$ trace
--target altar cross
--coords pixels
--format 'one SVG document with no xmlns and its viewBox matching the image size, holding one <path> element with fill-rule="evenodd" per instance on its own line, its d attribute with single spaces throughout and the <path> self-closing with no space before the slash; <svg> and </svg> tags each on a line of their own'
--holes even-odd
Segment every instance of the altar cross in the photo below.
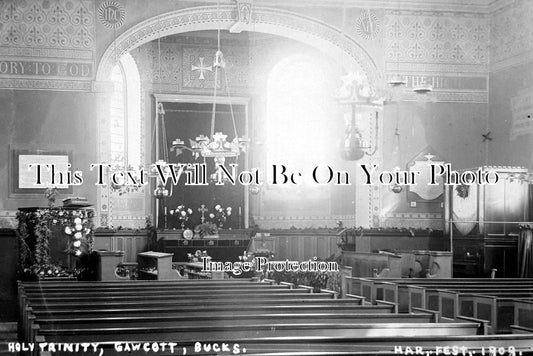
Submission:
<svg viewBox="0 0 533 356">
<path fill-rule="evenodd" d="M 203 203 L 199 209 L 198 207 L 198 211 L 201 212 L 201 219 L 202 225 L 205 221 L 205 212 L 209 211 L 208 210 Z"/>
</svg>

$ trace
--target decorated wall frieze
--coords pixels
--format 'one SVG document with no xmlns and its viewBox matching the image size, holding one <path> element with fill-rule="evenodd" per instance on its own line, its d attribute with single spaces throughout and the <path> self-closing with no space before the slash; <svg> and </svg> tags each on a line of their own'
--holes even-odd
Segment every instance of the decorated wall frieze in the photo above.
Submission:
<svg viewBox="0 0 533 356">
<path fill-rule="evenodd" d="M 284 229 L 295 228 L 299 229 L 312 228 L 324 228 L 322 227 L 334 228 L 338 226 L 336 222 L 342 221 L 346 226 L 355 221 L 355 215 L 335 215 L 313 216 L 280 216 L 263 215 L 259 216 L 252 216 L 255 222 L 264 229 L 274 229 L 279 228 Z"/>
<path fill-rule="evenodd" d="M 437 230 L 443 229 L 443 215 L 440 213 L 392 213 L 381 217 L 380 222 L 380 226 L 384 228 L 393 227 L 400 227 L 420 229 L 425 229 L 429 228 Z"/>
<path fill-rule="evenodd" d="M 491 70 L 500 70 L 521 64 L 525 62 L 533 60 L 533 2 L 529 0 L 518 0 L 494 13 L 491 18 L 490 26 L 491 58 Z"/>
<path fill-rule="evenodd" d="M 488 67 L 484 65 L 474 64 L 466 64 L 426 63 L 402 62 L 387 62 L 385 65 L 386 72 L 399 73 L 433 73 L 452 74 L 456 76 L 471 76 L 474 74 L 481 74 L 487 76 L 488 72 Z"/>
<path fill-rule="evenodd" d="M 49 61 L 27 60 L 6 60 L 0 59 L 0 76 L 9 76 L 7 77 L 18 76 L 47 77 L 62 77 L 85 78 L 92 78 L 93 74 L 93 67 L 92 63 L 61 62 Z"/>
<path fill-rule="evenodd" d="M 164 43 L 151 42 L 140 47 L 139 52 L 134 54 L 140 67 L 148 70 L 141 70 L 143 83 L 150 83 L 153 90 L 207 90 L 212 91 L 214 84 L 214 69 L 213 64 L 217 47 L 183 46 L 174 42 Z M 228 77 L 229 88 L 233 90 L 237 87 L 244 88 L 248 86 L 249 72 L 249 60 L 247 47 L 226 46 L 222 48 L 226 65 L 225 69 Z M 225 87 L 225 79 L 223 75 L 218 78 L 217 88 Z"/>
<path fill-rule="evenodd" d="M 59 0 L 55 1 L 37 0 L 15 1 L 6 0 L 0 2 L 0 78 L 2 78 L 2 87 L 8 87 L 14 89 L 86 90 L 90 90 L 91 83 L 79 83 L 84 80 L 90 81 L 94 77 L 95 43 L 94 2 L 87 0 Z"/>
<path fill-rule="evenodd" d="M 418 74 L 414 75 L 408 74 L 400 74 L 396 72 L 392 72 L 386 76 L 389 78 L 396 75 L 400 75 L 406 83 L 407 88 L 411 89 L 419 85 L 423 82 L 431 85 L 434 90 L 467 90 L 484 92 L 488 92 L 488 80 L 487 76 L 460 76 L 438 75 L 422 75 Z"/>
<path fill-rule="evenodd" d="M 0 30 L 0 45 L 6 46 L 60 48 L 82 48 L 89 49 L 94 48 L 94 2 L 86 0 L 61 0 L 55 1 L 33 0 L 25 1 L 0 1 L 0 16 L 2 23 Z"/>
<path fill-rule="evenodd" d="M 447 64 L 474 64 L 478 66 L 487 66 L 489 62 L 489 29 L 490 19 L 486 16 L 470 14 L 432 12 L 386 11 L 384 20 L 385 36 L 385 58 L 388 63 L 424 63 Z"/>
<path fill-rule="evenodd" d="M 0 78 L 0 89 L 17 89 L 40 90 L 48 90 L 71 91 L 92 91 L 92 82 L 88 81 L 83 81 L 59 79 L 24 79 L 8 78 L 6 79 Z"/>
</svg>

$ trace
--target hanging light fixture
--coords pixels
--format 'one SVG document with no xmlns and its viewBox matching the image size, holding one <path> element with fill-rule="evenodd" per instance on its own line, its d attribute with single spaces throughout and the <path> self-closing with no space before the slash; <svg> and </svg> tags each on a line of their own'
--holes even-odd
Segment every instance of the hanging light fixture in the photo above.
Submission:
<svg viewBox="0 0 533 356">
<path fill-rule="evenodd" d="M 425 78 L 422 78 L 420 82 L 416 85 L 413 88 L 413 92 L 417 93 L 418 94 L 427 94 L 431 92 L 432 92 L 433 88 L 431 84 L 426 83 Z"/>
<path fill-rule="evenodd" d="M 388 84 L 392 87 L 400 87 L 406 85 L 407 83 L 404 78 L 400 75 L 399 74 L 395 74 L 388 80 L 387 84 Z"/>
<path fill-rule="evenodd" d="M 215 132 L 217 97 L 217 83 L 219 79 L 220 72 L 223 73 L 227 97 L 230 98 L 227 74 L 225 69 L 226 63 L 220 45 L 220 23 L 217 34 L 217 39 L 218 45 L 213 64 L 214 70 L 214 78 L 213 101 L 211 119 L 210 136 L 200 135 L 190 142 L 191 147 L 187 147 L 182 140 L 177 139 L 172 142 L 172 150 L 181 150 L 185 149 L 191 151 L 195 158 L 201 157 L 214 159 L 217 169 L 211 178 L 217 180 L 222 176 L 222 169 L 219 167 L 223 166 L 227 157 L 232 157 L 237 158 L 242 152 L 246 152 L 250 141 L 248 138 L 238 136 L 233 108 L 231 101 L 229 103 L 234 132 L 234 139 L 231 141 L 227 141 L 228 135 L 221 132 Z"/>
<path fill-rule="evenodd" d="M 400 104 L 401 103 L 397 102 L 396 119 L 396 125 L 394 133 L 394 138 L 395 144 L 392 154 L 397 157 L 398 166 L 393 168 L 393 172 L 398 172 L 401 170 L 399 166 L 402 162 L 401 155 L 401 139 L 399 126 L 400 110 Z M 389 188 L 392 192 L 397 194 L 403 191 L 403 187 L 397 183 L 392 184 Z"/>
<path fill-rule="evenodd" d="M 363 140 L 362 136 L 356 124 L 356 102 L 351 102 L 351 121 L 346 126 L 345 136 L 340 148 L 340 154 L 342 159 L 350 161 L 354 161 L 362 159 L 366 155 L 373 155 L 377 150 L 377 145 L 373 148 L 368 142 Z M 376 110 L 375 121 L 376 125 L 375 129 L 376 133 L 376 141 L 377 143 L 378 118 L 378 114 Z"/>
<path fill-rule="evenodd" d="M 377 145 L 373 148 L 370 143 L 364 140 L 362 135 L 357 126 L 356 119 L 356 111 L 357 107 L 366 107 L 370 106 L 374 108 L 382 106 L 384 102 L 383 95 L 368 83 L 367 79 L 362 73 L 352 71 L 341 77 L 342 83 L 341 87 L 336 90 L 335 97 L 341 105 L 350 105 L 351 109 L 351 119 L 345 123 L 345 131 L 344 136 L 339 145 L 341 159 L 352 161 L 360 160 L 366 155 L 373 155 L 377 150 Z M 346 19 L 346 6 L 343 4 L 342 26 L 341 35 L 344 36 L 344 26 Z M 375 117 L 375 130 L 376 138 L 374 142 L 377 143 L 378 127 L 378 113 L 376 110 Z"/>
<path fill-rule="evenodd" d="M 149 171 L 150 177 L 157 177 L 157 173 L 156 166 L 163 167 L 166 175 L 170 169 L 168 165 L 169 161 L 169 155 L 167 141 L 165 118 L 165 110 L 162 102 L 158 102 L 156 108 L 156 120 L 155 124 L 157 133 L 160 124 L 162 148 L 159 144 L 159 137 L 156 137 L 156 156 L 158 159 L 155 165 L 151 166 Z M 173 188 L 171 184 L 170 190 L 166 188 L 166 185 L 160 180 L 153 192 L 154 197 L 158 200 L 161 200 L 167 197 L 172 196 Z M 161 38 L 159 35 L 157 44 L 158 48 L 158 74 L 159 82 L 161 82 Z M 159 209 L 159 204 L 156 208 Z M 165 212 L 165 220 L 166 218 L 166 211 Z M 162 160 L 160 156 L 162 153 Z M 167 208 L 163 206 L 165 210 Z"/>
</svg>

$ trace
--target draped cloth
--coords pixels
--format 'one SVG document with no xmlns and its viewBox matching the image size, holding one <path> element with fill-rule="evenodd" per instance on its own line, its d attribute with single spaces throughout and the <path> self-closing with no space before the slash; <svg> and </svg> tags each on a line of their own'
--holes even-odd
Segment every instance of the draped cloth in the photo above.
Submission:
<svg viewBox="0 0 533 356">
<path fill-rule="evenodd" d="M 476 222 L 478 215 L 478 190 L 476 185 L 472 185 L 467 187 L 464 194 L 460 195 L 457 189 L 452 189 L 452 208 L 453 206 L 452 217 L 456 228 L 462 236 L 468 235 L 476 226 Z"/>
<path fill-rule="evenodd" d="M 520 278 L 533 278 L 533 225 L 520 225 L 520 233 L 518 239 L 518 274 Z"/>
</svg>

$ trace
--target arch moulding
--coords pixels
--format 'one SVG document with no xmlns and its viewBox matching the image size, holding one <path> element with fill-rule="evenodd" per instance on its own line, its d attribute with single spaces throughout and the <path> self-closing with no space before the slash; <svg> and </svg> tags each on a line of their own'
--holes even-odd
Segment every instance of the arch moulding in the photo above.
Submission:
<svg viewBox="0 0 533 356">
<path fill-rule="evenodd" d="M 325 53 L 336 63 L 346 71 L 355 71 L 364 73 L 368 83 L 372 86 L 380 82 L 381 74 L 370 54 L 352 38 L 343 33 L 340 29 L 316 19 L 288 11 L 265 7 L 255 6 L 251 19 L 251 24 L 244 30 L 275 35 L 295 40 L 304 43 Z M 223 6 L 209 6 L 191 7 L 170 12 L 147 19 L 129 28 L 109 45 L 103 54 L 98 64 L 95 84 L 107 82 L 118 57 L 144 44 L 162 37 L 185 32 L 222 29 L 227 30 L 236 23 L 238 16 L 235 6 L 225 5 Z M 107 139 L 109 123 L 108 106 L 108 95 L 100 93 L 97 102 L 98 142 L 98 158 L 100 162 L 108 162 L 109 140 Z M 97 207 L 98 223 L 102 225 L 108 225 L 110 210 L 109 190 L 105 187 L 98 187 Z M 368 204 L 370 211 L 377 202 L 376 197 L 370 197 Z"/>
<path fill-rule="evenodd" d="M 378 75 L 376 64 L 367 51 L 354 40 L 346 35 L 339 29 L 319 20 L 292 12 L 271 8 L 256 6 L 254 10 L 250 25 L 245 29 L 249 31 L 271 34 L 293 39 L 307 44 L 324 52 L 337 62 L 348 70 L 360 70 L 364 72 L 371 85 L 375 83 Z M 115 63 L 115 59 L 141 45 L 161 37 L 185 32 L 222 29 L 227 31 L 237 20 L 237 13 L 234 6 L 205 6 L 188 8 L 174 11 L 150 18 L 131 27 L 113 41 L 104 52 L 97 68 L 96 81 L 106 81 Z"/>
</svg>

